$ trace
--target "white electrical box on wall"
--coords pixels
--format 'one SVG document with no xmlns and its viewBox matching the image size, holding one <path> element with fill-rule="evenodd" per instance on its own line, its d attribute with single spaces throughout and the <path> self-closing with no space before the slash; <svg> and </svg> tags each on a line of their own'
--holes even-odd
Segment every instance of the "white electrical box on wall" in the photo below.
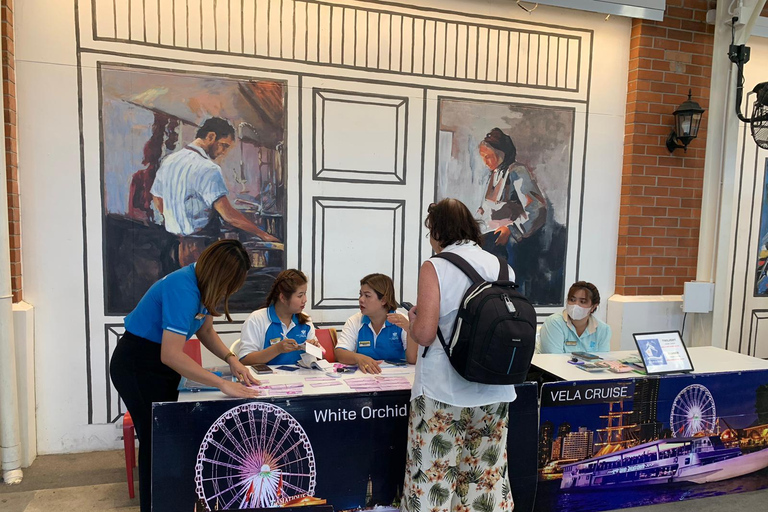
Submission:
<svg viewBox="0 0 768 512">
<path fill-rule="evenodd" d="M 707 313 L 711 312 L 713 308 L 714 292 L 714 283 L 702 281 L 692 281 L 684 283 L 683 310 L 686 313 Z"/>
</svg>

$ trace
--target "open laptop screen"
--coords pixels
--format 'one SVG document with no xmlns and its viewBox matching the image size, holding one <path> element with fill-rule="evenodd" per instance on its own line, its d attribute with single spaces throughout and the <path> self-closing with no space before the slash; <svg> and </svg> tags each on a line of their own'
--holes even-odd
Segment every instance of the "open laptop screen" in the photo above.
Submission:
<svg viewBox="0 0 768 512">
<path fill-rule="evenodd" d="M 679 331 L 670 331 L 668 332 L 642 333 L 633 334 L 638 350 L 646 369 L 648 375 L 678 372 L 688 372 L 693 371 L 693 366 Z"/>
</svg>

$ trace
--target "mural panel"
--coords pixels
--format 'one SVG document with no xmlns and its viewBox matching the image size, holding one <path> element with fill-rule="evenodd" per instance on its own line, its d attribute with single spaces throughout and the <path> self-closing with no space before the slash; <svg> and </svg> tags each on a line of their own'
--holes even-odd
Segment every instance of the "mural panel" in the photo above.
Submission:
<svg viewBox="0 0 768 512">
<path fill-rule="evenodd" d="M 243 288 L 230 300 L 230 309 L 239 312 L 251 311 L 262 303 L 276 274 L 284 269 L 286 194 L 284 153 L 285 127 L 285 90 L 284 83 L 165 72 L 125 66 L 105 65 L 100 68 L 100 83 L 103 227 L 104 237 L 105 314 L 129 313 L 152 283 L 165 275 L 195 261 L 204 248 L 220 238 L 240 238 L 253 257 L 253 265 Z"/>
<path fill-rule="evenodd" d="M 756 270 L 756 277 L 754 293 L 755 296 L 768 296 L 768 159 L 766 159 L 764 166 L 764 174 L 761 215 L 760 220 L 759 237 Z"/>
<path fill-rule="evenodd" d="M 556 108 L 526 104 L 483 102 L 441 98 L 439 106 L 439 138 L 438 142 L 437 199 L 449 197 L 458 198 L 474 211 L 481 226 L 484 249 L 507 260 L 514 270 L 522 292 L 536 306 L 559 305 L 563 303 L 567 237 L 567 223 L 574 128 L 574 110 L 570 108 Z"/>
</svg>

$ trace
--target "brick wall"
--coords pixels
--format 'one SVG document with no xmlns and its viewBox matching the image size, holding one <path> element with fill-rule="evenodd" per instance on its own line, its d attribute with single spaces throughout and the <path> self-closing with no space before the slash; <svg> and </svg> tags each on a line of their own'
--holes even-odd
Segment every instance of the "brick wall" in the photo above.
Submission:
<svg viewBox="0 0 768 512">
<path fill-rule="evenodd" d="M 708 109 L 713 43 L 713 27 L 704 24 L 709 2 L 696 0 L 668 0 L 664 22 L 633 20 L 631 37 L 618 247 L 616 293 L 626 295 L 682 294 L 684 282 L 695 279 L 707 128 L 707 112 L 703 117 L 698 137 L 689 146 L 686 153 L 680 148 L 671 155 L 664 144 L 674 124 L 673 112 L 685 99 L 690 88 L 693 97 L 704 109 Z"/>
<path fill-rule="evenodd" d="M 8 194 L 9 224 L 10 232 L 10 252 L 13 301 L 18 302 L 22 300 L 21 267 L 21 242 L 20 201 L 17 156 L 17 127 L 16 104 L 15 71 L 15 53 L 13 19 L 13 0 L 1 0 L 0 5 L 0 18 L 2 25 L 0 35 L 2 39 L 3 93 L 5 139 L 6 155 L 6 175 Z"/>
</svg>

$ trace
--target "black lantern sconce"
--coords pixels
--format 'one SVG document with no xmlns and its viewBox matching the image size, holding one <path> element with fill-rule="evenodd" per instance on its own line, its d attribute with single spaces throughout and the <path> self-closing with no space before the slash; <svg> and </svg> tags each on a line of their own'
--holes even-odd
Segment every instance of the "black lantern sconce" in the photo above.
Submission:
<svg viewBox="0 0 768 512">
<path fill-rule="evenodd" d="M 688 99 L 681 104 L 674 112 L 675 122 L 675 128 L 670 134 L 666 141 L 666 145 L 671 154 L 676 149 L 681 148 L 687 151 L 687 147 L 697 136 L 701 120 L 704 109 L 696 102 L 691 99 L 691 90 L 689 90 Z M 682 145 L 677 143 L 678 140 Z"/>
</svg>

